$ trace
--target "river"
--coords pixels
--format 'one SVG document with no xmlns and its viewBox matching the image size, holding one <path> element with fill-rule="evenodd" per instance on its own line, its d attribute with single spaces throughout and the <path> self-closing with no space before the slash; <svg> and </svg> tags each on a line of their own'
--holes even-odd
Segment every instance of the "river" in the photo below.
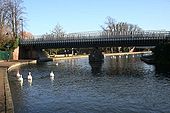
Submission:
<svg viewBox="0 0 170 113">
<path fill-rule="evenodd" d="M 44 63 L 40 64 L 36 64 L 25 65 L 17 68 L 9 72 L 9 80 L 16 113 L 166 113 L 170 112 L 170 80 L 168 72 L 157 72 L 154 66 L 146 64 L 140 60 L 140 55 L 124 55 L 122 56 L 109 56 L 105 57 L 104 62 L 96 64 L 89 64 L 88 59 L 89 58 L 70 59 Z M 18 69 L 23 76 L 24 80 L 22 85 L 17 79 L 16 76 Z M 27 79 L 28 72 L 31 72 L 34 80 L 30 83 Z M 50 71 L 54 71 L 55 77 L 53 78 L 49 78 Z"/>
</svg>

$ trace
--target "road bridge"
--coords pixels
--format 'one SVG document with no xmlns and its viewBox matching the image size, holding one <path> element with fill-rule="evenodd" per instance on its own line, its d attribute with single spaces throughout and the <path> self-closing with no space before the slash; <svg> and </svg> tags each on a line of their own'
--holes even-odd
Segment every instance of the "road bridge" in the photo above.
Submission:
<svg viewBox="0 0 170 113">
<path fill-rule="evenodd" d="M 26 52 L 25 53 L 25 55 L 22 55 L 21 58 L 26 58 L 26 57 L 35 59 L 39 59 L 40 56 L 43 56 L 43 54 L 40 54 L 42 50 L 42 49 L 57 48 L 95 48 L 93 52 L 91 53 L 97 53 L 98 56 L 101 56 L 98 54 L 101 54 L 98 49 L 100 47 L 125 47 L 144 46 L 156 46 L 160 44 L 167 43 L 170 41 L 170 32 L 168 31 L 152 31 L 132 32 L 125 33 L 123 34 L 115 32 L 111 33 L 99 32 L 98 30 L 97 32 L 79 33 L 74 33 L 63 35 L 58 35 L 56 36 L 52 35 L 34 36 L 28 39 L 21 39 L 20 42 L 20 53 Z M 96 55 L 92 55 L 95 56 L 96 58 Z M 39 55 L 36 54 L 39 53 Z"/>
</svg>

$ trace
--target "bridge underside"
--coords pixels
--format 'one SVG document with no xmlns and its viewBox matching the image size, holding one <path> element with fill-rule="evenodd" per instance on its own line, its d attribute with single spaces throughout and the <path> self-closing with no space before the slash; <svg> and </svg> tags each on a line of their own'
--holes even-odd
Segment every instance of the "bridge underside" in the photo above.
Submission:
<svg viewBox="0 0 170 113">
<path fill-rule="evenodd" d="M 48 56 L 43 49 L 36 48 L 30 47 L 20 47 L 20 53 L 19 51 L 20 55 L 19 53 L 19 59 L 28 59 L 37 60 L 41 62 L 42 61 L 50 61 L 53 59 L 48 58 Z M 104 56 L 100 50 L 98 49 L 100 48 L 93 48 L 93 49 L 90 54 L 89 57 L 89 61 L 92 62 L 102 62 L 104 58 Z"/>
<path fill-rule="evenodd" d="M 19 59 L 36 59 L 36 57 L 33 57 L 36 56 L 36 52 L 35 53 L 32 49 L 32 47 L 19 47 Z M 35 54 L 35 55 L 34 55 L 34 54 Z"/>
<path fill-rule="evenodd" d="M 20 46 L 19 53 L 19 59 L 28 59 L 40 61 L 49 61 L 53 59 L 49 59 L 45 52 L 41 49 L 37 48 L 29 47 L 23 47 L 25 48 L 21 47 Z"/>
</svg>

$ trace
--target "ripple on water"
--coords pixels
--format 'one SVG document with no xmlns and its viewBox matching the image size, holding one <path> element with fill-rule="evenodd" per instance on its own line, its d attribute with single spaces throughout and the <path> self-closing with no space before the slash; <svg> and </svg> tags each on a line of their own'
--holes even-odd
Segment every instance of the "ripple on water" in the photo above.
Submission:
<svg viewBox="0 0 170 113">
<path fill-rule="evenodd" d="M 10 85 L 14 102 L 15 112 L 20 113 L 30 113 L 34 112 L 41 113 L 64 113 L 68 112 L 95 113 L 114 113 L 112 112 L 121 113 L 153 113 L 170 112 L 170 85 L 169 78 L 159 73 L 155 73 L 155 68 L 140 61 L 138 57 L 133 57 L 129 56 L 128 58 L 122 57 L 121 58 L 109 59 L 109 57 L 105 57 L 105 62 L 99 67 L 94 65 L 93 69 L 86 58 L 81 59 L 77 60 L 75 59 L 62 61 L 58 62 L 59 66 L 55 66 L 56 62 L 50 62 L 39 65 L 29 65 L 23 66 L 19 68 L 21 74 L 26 78 L 29 71 L 31 71 L 33 77 L 32 86 L 29 85 L 27 80 L 25 79 L 22 88 L 18 83 L 15 77 L 17 70 L 9 71 L 9 77 Z M 49 76 L 50 70 L 54 72 L 55 76 L 52 81 Z"/>
</svg>

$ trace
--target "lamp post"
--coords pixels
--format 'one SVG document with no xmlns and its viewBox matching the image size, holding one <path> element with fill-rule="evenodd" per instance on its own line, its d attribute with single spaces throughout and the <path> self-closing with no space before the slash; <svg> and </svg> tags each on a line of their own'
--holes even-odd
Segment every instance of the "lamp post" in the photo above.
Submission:
<svg viewBox="0 0 170 113">
<path fill-rule="evenodd" d="M 22 18 L 20 19 L 21 23 L 22 31 L 21 29 L 22 35 L 21 33 L 22 39 L 24 38 L 23 35 L 23 19 Z"/>
</svg>

